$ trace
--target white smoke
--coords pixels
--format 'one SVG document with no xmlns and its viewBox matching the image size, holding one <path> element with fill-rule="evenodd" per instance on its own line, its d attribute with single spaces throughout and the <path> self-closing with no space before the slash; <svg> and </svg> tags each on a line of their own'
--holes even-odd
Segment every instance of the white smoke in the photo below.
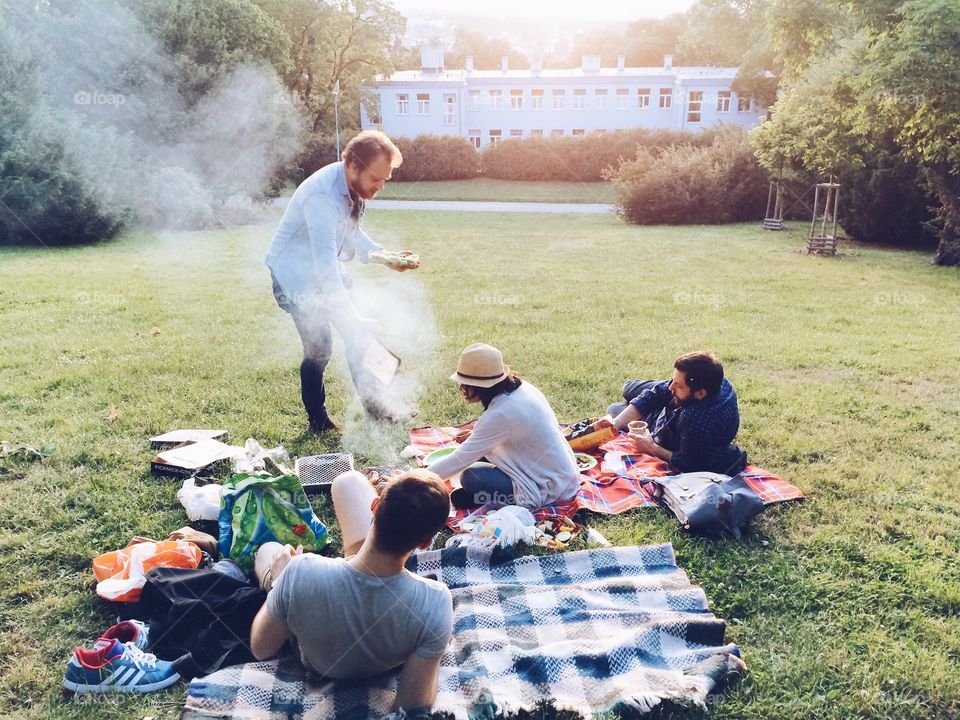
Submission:
<svg viewBox="0 0 960 720">
<path fill-rule="evenodd" d="M 417 277 L 417 270 L 398 273 L 379 265 L 354 274 L 354 298 L 361 315 L 379 320 L 380 326 L 378 340 L 402 359 L 397 375 L 389 387 L 383 388 L 381 399 L 387 410 L 399 416 L 419 412 L 419 400 L 424 394 L 427 382 L 437 382 L 440 377 L 437 351 L 440 341 L 440 333 L 427 292 Z M 406 432 L 410 424 L 388 424 L 371 421 L 363 412 L 359 398 L 355 397 L 348 409 L 341 442 L 345 450 L 376 464 L 387 465 L 400 461 L 399 452 L 407 443 Z M 335 366 L 345 375 L 344 385 L 353 387 L 344 362 Z M 390 245 L 390 238 L 382 235 L 373 239 L 384 244 Z"/>
<path fill-rule="evenodd" d="M 163 228 L 197 228 L 250 216 L 252 201 L 260 198 L 276 169 L 289 162 L 299 147 L 303 123 L 275 71 L 268 64 L 240 65 L 216 80 L 198 103 L 188 103 L 180 94 L 185 70 L 144 27 L 139 18 L 116 0 L 81 1 L 61 11 L 55 6 L 38 11 L 35 3 L 22 2 L 12 16 L 15 26 L 30 35 L 29 48 L 42 76 L 46 105 L 35 112 L 57 117 L 65 153 L 103 207 L 117 214 L 133 214 L 142 224 Z"/>
</svg>

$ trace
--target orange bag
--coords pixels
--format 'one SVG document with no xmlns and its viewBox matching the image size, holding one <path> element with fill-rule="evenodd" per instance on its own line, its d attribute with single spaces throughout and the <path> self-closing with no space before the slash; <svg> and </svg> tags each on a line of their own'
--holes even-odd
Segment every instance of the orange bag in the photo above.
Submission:
<svg viewBox="0 0 960 720">
<path fill-rule="evenodd" d="M 194 543 L 180 540 L 168 540 L 159 542 L 143 542 L 97 556 L 93 561 L 93 571 L 98 581 L 96 591 L 99 596 L 105 599 L 118 602 L 135 602 L 139 600 L 147 571 L 157 567 L 196 569 L 202 560 L 202 553 Z"/>
</svg>

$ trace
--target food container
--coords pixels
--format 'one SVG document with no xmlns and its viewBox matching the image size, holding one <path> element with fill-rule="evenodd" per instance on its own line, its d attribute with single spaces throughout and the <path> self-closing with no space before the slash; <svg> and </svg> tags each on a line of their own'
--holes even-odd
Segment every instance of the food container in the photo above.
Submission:
<svg viewBox="0 0 960 720">
<path fill-rule="evenodd" d="M 602 444 L 617 437 L 618 433 L 612 426 L 612 420 L 608 417 L 603 418 L 593 418 L 584 420 L 569 427 L 565 432 L 565 436 L 572 449 L 576 452 L 588 452 L 597 448 Z"/>
</svg>

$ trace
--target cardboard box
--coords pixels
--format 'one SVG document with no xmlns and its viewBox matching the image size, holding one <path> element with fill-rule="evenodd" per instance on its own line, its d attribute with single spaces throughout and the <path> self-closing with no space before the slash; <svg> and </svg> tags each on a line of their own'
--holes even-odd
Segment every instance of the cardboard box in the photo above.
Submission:
<svg viewBox="0 0 960 720">
<path fill-rule="evenodd" d="M 156 436 L 150 438 L 150 449 L 163 449 L 172 448 L 185 443 L 197 442 L 202 440 L 211 439 L 226 442 L 229 438 L 229 433 L 225 430 L 201 429 L 178 429 Z"/>
<path fill-rule="evenodd" d="M 181 477 L 188 477 L 202 471 L 206 473 L 214 473 L 227 466 L 232 458 L 243 454 L 243 448 L 228 445 L 213 439 L 205 439 L 195 442 L 186 442 L 158 454 L 151 462 L 151 470 L 154 474 Z"/>
</svg>

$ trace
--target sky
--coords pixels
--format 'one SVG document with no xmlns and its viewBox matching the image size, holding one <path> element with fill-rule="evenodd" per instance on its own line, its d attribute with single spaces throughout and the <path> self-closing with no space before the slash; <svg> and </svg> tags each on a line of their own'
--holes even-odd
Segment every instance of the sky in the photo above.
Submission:
<svg viewBox="0 0 960 720">
<path fill-rule="evenodd" d="M 393 0 L 393 5 L 405 15 L 436 12 L 443 13 L 454 10 L 459 15 L 473 14 L 498 17 L 569 19 L 603 21 L 608 20 L 635 20 L 642 17 L 661 17 L 677 12 L 682 12 L 694 4 L 692 0 L 485 0 L 481 3 L 452 4 L 447 0 Z"/>
</svg>

